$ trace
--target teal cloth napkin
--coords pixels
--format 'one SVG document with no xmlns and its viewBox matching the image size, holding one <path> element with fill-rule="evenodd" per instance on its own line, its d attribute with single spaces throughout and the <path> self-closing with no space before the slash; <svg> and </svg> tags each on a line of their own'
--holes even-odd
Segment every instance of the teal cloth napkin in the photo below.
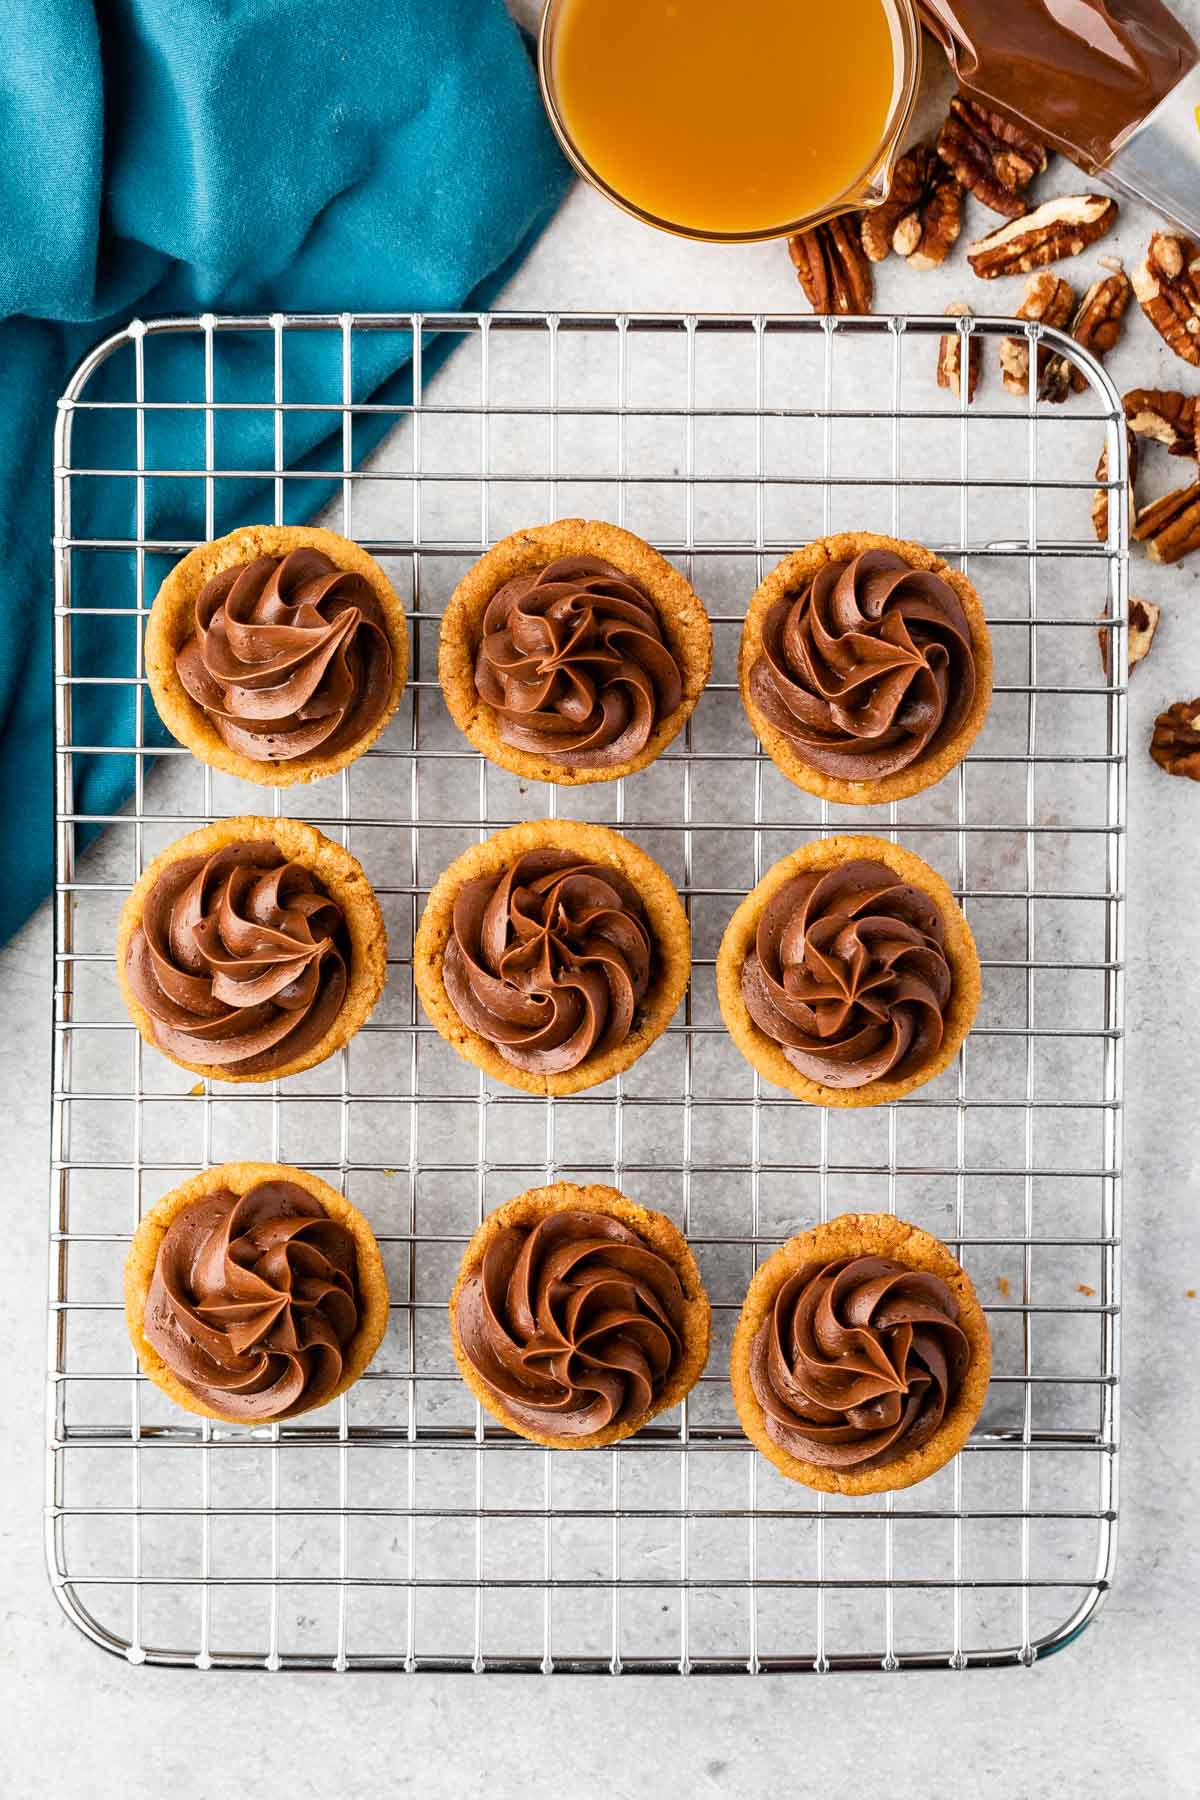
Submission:
<svg viewBox="0 0 1200 1800">
<path fill-rule="evenodd" d="M 555 206 L 568 178 L 543 115 L 528 54 L 501 0 L 14 0 L 5 10 L 0 82 L 0 558 L 0 812 L 7 875 L 0 895 L 0 941 L 8 939 L 52 884 L 52 438 L 56 398 L 83 352 L 133 316 L 213 312 L 446 310 L 484 305 Z M 341 425 L 335 414 L 289 414 L 284 458 L 315 478 L 286 483 L 286 519 L 309 517 L 333 490 L 318 474 L 341 465 Z M 409 398 L 409 341 L 399 332 L 355 334 L 353 398 Z M 74 743 L 110 746 L 132 743 L 134 689 L 99 686 L 72 690 Z M 337 334 L 288 334 L 284 392 L 293 401 L 340 395 Z M 124 608 L 136 602 L 131 553 L 73 552 L 72 604 Z M 96 478 L 74 483 L 73 535 L 132 535 L 134 483 Z M 146 398 L 202 398 L 204 381 L 195 338 L 147 338 Z M 77 672 L 131 674 L 134 620 L 82 616 L 71 626 Z M 204 536 L 202 484 L 156 479 L 145 484 L 147 537 Z M 79 413 L 71 460 L 92 467 L 128 467 L 134 450 L 132 413 Z M 218 413 L 217 466 L 262 470 L 274 461 L 272 413 Z M 204 465 L 201 415 L 164 411 L 147 414 L 146 463 L 160 469 Z M 75 759 L 75 811 L 115 812 L 132 790 L 132 758 L 94 755 Z M 219 338 L 221 391 L 261 399 L 270 335 Z M 215 533 L 274 514 L 272 490 L 252 480 L 216 484 Z M 133 398 L 131 353 L 124 349 L 100 370 L 88 397 Z M 389 420 L 355 418 L 356 461 L 383 435 Z M 146 739 L 165 741 L 147 696 Z M 147 557 L 147 600 L 166 570 Z"/>
</svg>

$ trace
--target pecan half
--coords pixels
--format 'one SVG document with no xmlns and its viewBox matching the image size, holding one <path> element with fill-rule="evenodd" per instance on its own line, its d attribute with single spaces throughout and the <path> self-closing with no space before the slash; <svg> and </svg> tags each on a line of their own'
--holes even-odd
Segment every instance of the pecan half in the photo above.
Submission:
<svg viewBox="0 0 1200 1800">
<path fill-rule="evenodd" d="M 1131 431 L 1164 444 L 1172 455 L 1194 457 L 1198 455 L 1198 433 L 1200 429 L 1200 397 L 1186 395 L 1177 391 L 1135 389 L 1124 395 L 1124 410 Z"/>
<path fill-rule="evenodd" d="M 950 112 L 939 133 L 936 146 L 939 157 L 950 167 L 961 184 L 986 206 L 1012 219 L 1025 212 L 1024 190 L 1038 173 L 1046 169 L 1048 158 L 1045 146 L 1016 126 L 961 93 L 950 101 Z"/>
<path fill-rule="evenodd" d="M 1156 717 L 1150 747 L 1150 754 L 1155 763 L 1169 773 L 1200 781 L 1200 697 L 1189 703 L 1183 702 L 1176 703 Z"/>
<path fill-rule="evenodd" d="M 1095 535 L 1101 543 L 1107 543 L 1109 526 L 1109 489 L 1097 488 L 1093 494 L 1091 513 Z M 1136 510 L 1134 494 L 1134 484 L 1138 473 L 1139 449 L 1137 441 L 1127 427 L 1126 435 L 1128 466 L 1128 509 L 1131 528 L 1134 521 Z M 1108 481 L 1107 445 L 1101 451 L 1095 473 L 1097 481 Z"/>
<path fill-rule="evenodd" d="M 1025 295 L 1015 314 L 1018 319 L 1040 322 L 1051 327 L 1064 328 L 1071 317 L 1075 304 L 1074 290 L 1066 280 L 1050 272 L 1033 275 L 1027 284 Z M 1021 395 L 1028 394 L 1029 374 L 1029 341 L 1025 338 L 1008 337 L 1001 340 L 1000 357 L 1004 387 L 1011 393 Z M 1048 346 L 1038 345 L 1039 388 L 1053 353 Z"/>
<path fill-rule="evenodd" d="M 961 397 L 963 346 L 966 342 L 967 404 L 974 400 L 981 370 L 982 343 L 978 333 L 963 334 L 957 331 L 941 335 L 936 372 L 937 385 L 953 393 L 956 398 Z M 972 309 L 965 302 L 953 302 L 944 309 L 949 317 L 972 317 Z"/>
<path fill-rule="evenodd" d="M 1200 547 L 1200 479 L 1188 486 L 1176 489 L 1138 511 L 1133 534 L 1134 540 L 1147 543 L 1150 560 L 1171 565 Z"/>
<path fill-rule="evenodd" d="M 1191 238 L 1156 231 L 1151 239 L 1145 260 L 1135 269 L 1132 280 L 1134 292 L 1145 314 L 1168 345 L 1182 360 L 1200 367 L 1200 250 Z"/>
<path fill-rule="evenodd" d="M 1103 236 L 1114 224 L 1119 210 L 1115 201 L 1098 193 L 1057 197 L 1028 214 L 1012 220 L 968 247 L 967 255 L 973 271 L 984 280 L 1029 271 L 1076 255 Z"/>
<path fill-rule="evenodd" d="M 1102 361 L 1118 340 L 1132 292 L 1131 284 L 1123 272 L 1117 271 L 1092 284 L 1085 294 L 1071 323 L 1070 333 L 1078 343 Z M 1069 391 L 1083 392 L 1087 385 L 1086 376 L 1067 354 L 1059 353 L 1048 361 L 1041 386 L 1044 397 L 1054 402 L 1064 401 Z"/>
<path fill-rule="evenodd" d="M 1130 596 L 1128 605 L 1127 656 L 1129 674 L 1146 657 L 1150 649 L 1159 623 L 1161 610 L 1159 606 Z M 1105 675 L 1109 675 L 1109 631 L 1102 627 L 1098 632 L 1101 662 Z"/>
<path fill-rule="evenodd" d="M 815 314 L 862 314 L 871 311 L 873 292 L 872 270 L 862 246 L 857 216 L 851 215 L 834 218 L 788 240 L 789 251 L 799 282 Z"/>
<path fill-rule="evenodd" d="M 861 236 L 864 249 L 871 262 L 883 261 L 892 250 L 905 257 L 913 268 L 925 270 L 940 266 L 958 237 L 961 227 L 963 191 L 959 182 L 938 157 L 932 145 L 924 143 L 900 157 L 895 166 L 888 198 L 882 205 L 862 214 Z"/>
</svg>

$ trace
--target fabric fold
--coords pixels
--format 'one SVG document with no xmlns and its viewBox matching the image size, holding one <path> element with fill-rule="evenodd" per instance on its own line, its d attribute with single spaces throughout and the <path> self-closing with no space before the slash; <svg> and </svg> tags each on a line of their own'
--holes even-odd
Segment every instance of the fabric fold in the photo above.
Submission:
<svg viewBox="0 0 1200 1800">
<path fill-rule="evenodd" d="M 52 445 L 56 400 L 84 352 L 138 315 L 437 310 L 484 307 L 552 211 L 568 180 L 541 106 L 532 65 L 501 0 L 341 0 L 244 0 L 236 9 L 208 0 L 49 0 L 6 25 L 5 105 L 0 107 L 0 348 L 8 404 L 0 428 L 0 536 L 8 579 L 0 640 L 0 790 L 11 865 L 0 901 L 0 941 L 9 937 L 50 886 L 52 847 Z M 145 536 L 172 543 L 206 537 L 202 485 L 155 477 L 155 470 L 203 465 L 197 413 L 147 413 Z M 283 523 L 307 520 L 337 492 L 341 420 L 316 412 L 288 415 L 284 460 L 314 478 L 285 484 Z M 351 399 L 405 404 L 411 397 L 409 334 L 377 332 L 355 340 Z M 336 405 L 342 394 L 340 333 L 287 339 L 285 399 Z M 71 573 L 74 604 L 127 610 L 137 603 L 133 552 L 74 550 Z M 73 742 L 116 747 L 133 741 L 134 689 L 114 686 L 73 690 Z M 146 339 L 146 398 L 203 400 L 203 364 L 194 339 L 153 335 Z M 135 483 L 116 478 L 73 483 L 72 536 L 131 536 Z M 81 616 L 71 630 L 75 668 L 93 675 L 133 673 L 134 622 Z M 72 466 L 121 467 L 131 464 L 130 412 L 80 412 L 72 419 Z M 217 414 L 219 467 L 263 470 L 274 462 L 274 417 L 269 411 Z M 133 784 L 129 757 L 76 756 L 74 809 L 103 815 L 120 809 Z M 269 335 L 219 339 L 222 390 L 262 400 Z M 271 484 L 252 479 L 216 485 L 215 534 L 274 514 Z M 133 355 L 120 350 L 94 374 L 86 399 L 132 400 Z M 359 416 L 353 428 L 356 461 L 381 439 L 391 420 Z M 172 558 L 146 556 L 147 603 Z M 442 340 L 425 347 L 426 376 L 450 347 Z M 147 697 L 146 741 L 164 741 Z"/>
</svg>

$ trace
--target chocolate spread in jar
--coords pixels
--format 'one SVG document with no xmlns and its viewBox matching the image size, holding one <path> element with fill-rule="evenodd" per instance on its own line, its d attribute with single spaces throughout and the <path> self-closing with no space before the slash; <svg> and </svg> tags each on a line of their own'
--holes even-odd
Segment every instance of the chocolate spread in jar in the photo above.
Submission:
<svg viewBox="0 0 1200 1800">
<path fill-rule="evenodd" d="M 1200 134 L 1194 107 L 1200 100 L 1200 48 L 1160 0 L 975 0 L 917 0 L 925 22 L 944 47 L 965 93 L 1026 127 L 1090 173 L 1103 171 L 1114 185 L 1153 204 L 1192 230 L 1200 213 Z"/>
</svg>

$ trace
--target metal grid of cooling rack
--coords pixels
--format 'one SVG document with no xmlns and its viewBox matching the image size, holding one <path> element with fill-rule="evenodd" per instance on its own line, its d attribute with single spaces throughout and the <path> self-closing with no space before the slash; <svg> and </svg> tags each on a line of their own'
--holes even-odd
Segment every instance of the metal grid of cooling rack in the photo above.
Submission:
<svg viewBox="0 0 1200 1800">
<path fill-rule="evenodd" d="M 178 318 L 133 324 L 87 358 L 61 401 L 56 457 L 57 909 L 50 1263 L 47 1552 L 56 1595 L 87 1636 L 132 1661 L 195 1666 L 719 1672 L 1028 1663 L 1075 1637 L 1108 1589 L 1115 1543 L 1125 698 L 1096 656 L 1097 620 L 1123 672 L 1127 519 L 1114 503 L 1105 544 L 1088 535 L 1092 463 L 1106 441 L 1114 494 L 1126 479 L 1122 409 L 1102 370 L 1067 339 L 1002 320 L 961 321 L 993 351 L 1005 331 L 1055 344 L 1084 372 L 1086 393 L 1061 409 L 1000 397 L 994 370 L 971 409 L 933 384 L 940 318 L 493 315 Z M 426 1027 L 410 989 L 410 935 L 432 878 L 470 837 L 557 808 L 625 828 L 660 857 L 692 915 L 695 973 L 683 1016 L 623 1079 L 568 1102 L 491 1089 Z M 956 1246 L 989 1310 L 996 1364 L 986 1411 L 965 1453 L 915 1491 L 867 1500 L 817 1496 L 781 1481 L 740 1436 L 724 1369 L 732 1322 L 754 1263 L 794 1230 L 848 1208 L 897 1210 Z M 269 798 L 341 837 L 365 863 L 389 919 L 390 977 L 381 1008 L 335 1062 L 266 1090 L 198 1084 L 144 1048 L 121 1009 L 110 953 L 119 905 L 150 854 L 209 817 L 264 810 Z M 455 579 L 504 530 L 566 512 L 616 518 L 675 557 L 710 606 L 716 642 L 714 677 L 683 739 L 635 779 L 562 793 L 525 787 L 477 758 L 450 726 L 435 683 L 437 618 Z M 226 780 L 151 734 L 141 624 L 161 574 L 192 545 L 251 517 L 284 518 L 301 482 L 330 523 L 380 557 L 411 608 L 414 666 L 404 708 L 374 751 L 336 779 L 287 795 Z M 831 1114 L 764 1089 L 724 1036 L 712 989 L 715 946 L 737 898 L 780 853 L 815 834 L 854 827 L 894 834 L 940 867 L 966 906 L 984 961 L 984 1009 L 955 1067 L 900 1106 Z M 373 1369 L 332 1407 L 285 1426 L 242 1430 L 182 1416 L 138 1376 L 121 1319 L 120 1272 L 128 1237 L 143 1209 L 195 1168 L 239 1155 L 294 1161 L 340 1182 L 375 1225 L 393 1288 L 391 1326 Z M 736 642 L 747 597 L 775 558 L 809 536 L 857 526 L 919 538 L 960 564 L 983 592 L 998 663 L 993 711 L 972 755 L 937 789 L 879 811 L 831 808 L 789 787 L 752 743 L 735 691 Z M 454 1374 L 443 1310 L 462 1245 L 484 1212 L 524 1186 L 557 1176 L 609 1180 L 673 1215 L 695 1245 L 714 1306 L 714 1354 L 688 1403 L 614 1450 L 575 1456 L 537 1450 L 491 1426 Z M 134 687 L 131 737 L 88 746 L 74 732 L 79 686 L 100 680 Z M 111 818 L 78 810 L 79 757 L 126 756 L 134 799 Z M 412 396 L 374 404 L 360 393 L 384 334 L 413 356 Z M 197 427 L 186 465 L 157 454 L 160 420 Z M 83 632 L 112 628 L 125 661 L 86 667 Z M 250 466 L 227 448 L 229 417 L 263 426 Z M 318 417 L 330 435 L 300 471 L 291 432 Z M 393 429 L 364 460 L 358 433 L 383 418 Z M 109 518 L 93 502 L 96 475 L 125 510 Z"/>
</svg>

